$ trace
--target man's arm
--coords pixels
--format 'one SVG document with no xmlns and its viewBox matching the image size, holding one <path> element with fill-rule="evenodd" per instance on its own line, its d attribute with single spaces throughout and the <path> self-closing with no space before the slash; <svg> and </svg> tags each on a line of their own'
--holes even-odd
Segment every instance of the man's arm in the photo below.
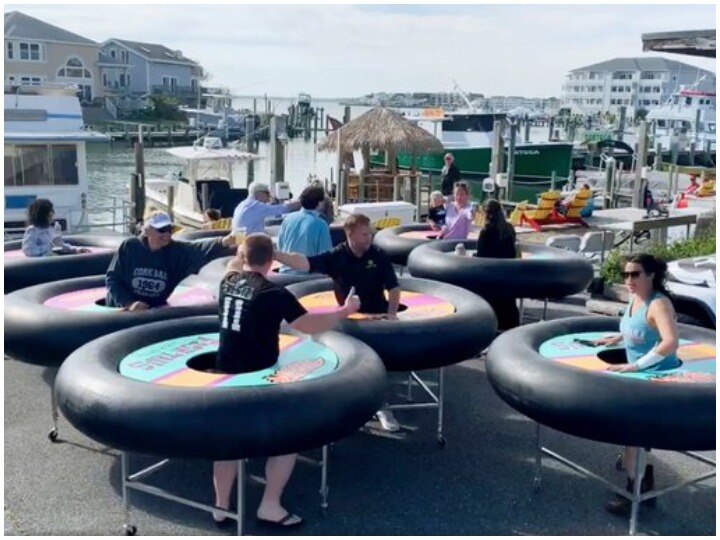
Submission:
<svg viewBox="0 0 720 540">
<path fill-rule="evenodd" d="M 388 294 L 388 319 L 393 320 L 397 318 L 397 314 L 399 306 L 401 293 L 401 288 L 399 285 L 389 291 Z"/>
<path fill-rule="evenodd" d="M 284 265 L 300 271 L 309 272 L 310 266 L 308 259 L 305 255 L 298 253 L 287 253 L 278 251 L 274 251 L 274 259 Z"/>
<path fill-rule="evenodd" d="M 346 318 L 350 315 L 358 311 L 360 306 L 360 300 L 354 293 L 354 288 L 351 288 L 350 292 L 342 308 L 338 311 L 326 313 L 306 313 L 293 321 L 290 326 L 297 331 L 308 334 L 314 334 L 326 331 L 332 329 L 338 321 Z"/>
</svg>

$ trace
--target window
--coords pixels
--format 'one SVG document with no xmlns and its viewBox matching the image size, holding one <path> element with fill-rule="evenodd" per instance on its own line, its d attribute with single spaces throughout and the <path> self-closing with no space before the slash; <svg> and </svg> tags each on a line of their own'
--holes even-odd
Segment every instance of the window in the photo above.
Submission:
<svg viewBox="0 0 720 540">
<path fill-rule="evenodd" d="M 103 78 L 102 76 L 103 82 L 103 86 L 107 87 L 108 85 L 108 78 L 106 73 L 103 73 Z"/>
<path fill-rule="evenodd" d="M 7 42 L 7 45 L 6 43 L 7 48 L 6 52 L 7 58 L 12 60 L 14 57 L 14 46 L 13 42 Z"/>
<path fill-rule="evenodd" d="M 119 76 L 119 84 L 122 88 L 123 87 L 125 86 L 125 74 L 122 74 L 122 72 Z"/>
<path fill-rule="evenodd" d="M 35 43 L 19 42 L 19 56 L 21 60 L 41 61 L 41 51 L 40 44 Z"/>
<path fill-rule="evenodd" d="M 89 70 L 83 68 L 83 63 L 78 57 L 72 57 L 67 62 L 64 67 L 58 70 L 57 76 L 60 77 L 92 79 L 92 75 Z"/>
<path fill-rule="evenodd" d="M 5 186 L 51 185 L 78 185 L 77 158 L 76 145 L 5 145 Z"/>
<path fill-rule="evenodd" d="M 130 87 L 130 74 L 126 74 L 126 86 Z"/>
<path fill-rule="evenodd" d="M 116 57 L 116 51 L 115 49 L 111 49 L 110 52 L 110 58 L 115 59 Z"/>
<path fill-rule="evenodd" d="M 163 79 L 163 86 L 166 88 L 170 89 L 170 91 L 175 91 L 177 88 L 177 78 L 175 77 L 164 76 Z"/>
<path fill-rule="evenodd" d="M 39 77 L 23 76 L 19 79 L 22 85 L 35 86 L 40 86 L 43 80 Z"/>
</svg>

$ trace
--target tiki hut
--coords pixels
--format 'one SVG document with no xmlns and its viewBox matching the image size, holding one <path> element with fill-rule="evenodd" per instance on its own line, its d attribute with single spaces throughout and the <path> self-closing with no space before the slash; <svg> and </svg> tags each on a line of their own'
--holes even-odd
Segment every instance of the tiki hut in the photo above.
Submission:
<svg viewBox="0 0 720 540">
<path fill-rule="evenodd" d="M 400 114 L 383 107 L 376 107 L 358 117 L 331 134 L 318 145 L 318 149 L 322 151 L 338 151 L 343 155 L 348 152 L 359 150 L 363 151 L 363 159 L 365 164 L 364 173 L 368 170 L 370 151 L 383 151 L 389 159 L 388 164 L 393 170 L 395 166 L 394 156 L 399 152 L 414 155 L 444 151 L 442 143 L 434 136 L 418 126 L 408 121 Z"/>
</svg>

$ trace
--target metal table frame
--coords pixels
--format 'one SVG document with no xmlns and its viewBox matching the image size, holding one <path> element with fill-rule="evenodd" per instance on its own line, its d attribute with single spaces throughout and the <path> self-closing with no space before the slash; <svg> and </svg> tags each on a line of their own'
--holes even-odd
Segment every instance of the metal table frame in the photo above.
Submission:
<svg viewBox="0 0 720 540">
<path fill-rule="evenodd" d="M 629 499 L 632 505 L 629 521 L 629 535 L 637 534 L 638 513 L 641 502 L 662 496 L 685 487 L 716 476 L 716 462 L 695 452 L 685 451 L 678 452 L 700 462 L 712 466 L 712 470 L 701 474 L 695 477 L 664 488 L 641 493 L 641 485 L 647 459 L 647 452 L 645 448 L 638 448 L 635 469 L 635 478 L 633 494 L 628 493 L 626 489 L 615 485 L 606 479 L 563 456 L 541 445 L 541 424 L 536 423 L 536 438 L 535 469 L 533 481 L 533 491 L 539 491 L 541 484 L 542 460 L 543 455 L 550 457 L 569 468 L 591 479 L 598 481 L 615 493 Z"/>
<path fill-rule="evenodd" d="M 246 459 L 237 460 L 237 512 L 233 512 L 178 496 L 163 489 L 140 481 L 164 467 L 170 463 L 170 459 L 164 459 L 134 473 L 130 473 L 129 453 L 123 451 L 120 455 L 121 463 L 122 487 L 122 495 L 124 510 L 124 519 L 123 528 L 126 535 L 136 535 L 137 527 L 131 523 L 130 516 L 131 505 L 130 490 L 136 490 L 167 500 L 211 513 L 215 513 L 237 521 L 237 535 L 242 537 L 245 513 L 245 495 Z M 321 483 L 320 487 L 321 507 L 324 512 L 329 508 L 328 497 L 329 492 L 328 483 L 329 446 L 322 446 L 322 457 L 320 461 L 298 455 L 298 460 L 308 462 L 321 468 Z M 250 478 L 264 484 L 264 479 L 251 475 Z"/>
<path fill-rule="evenodd" d="M 438 369 L 438 388 L 437 395 L 428 387 L 427 382 L 422 379 L 415 371 L 410 371 L 408 375 L 406 399 L 408 403 L 392 404 L 384 408 L 391 410 L 428 409 L 437 409 L 438 413 L 437 424 L 437 441 L 439 446 L 444 447 L 446 442 L 443 431 L 444 397 L 444 366 Z M 412 391 L 414 384 L 417 384 L 429 400 L 424 402 L 416 403 L 412 403 L 413 399 Z"/>
</svg>

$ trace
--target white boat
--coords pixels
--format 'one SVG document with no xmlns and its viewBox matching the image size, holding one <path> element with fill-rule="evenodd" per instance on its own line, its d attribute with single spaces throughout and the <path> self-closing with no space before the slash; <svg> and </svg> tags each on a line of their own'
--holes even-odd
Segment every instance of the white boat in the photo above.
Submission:
<svg viewBox="0 0 720 540">
<path fill-rule="evenodd" d="M 247 189 L 237 189 L 233 187 L 233 165 L 259 158 L 254 154 L 240 151 L 233 148 L 222 148 L 218 138 L 204 137 L 204 144 L 197 144 L 193 146 L 169 148 L 167 152 L 185 161 L 183 173 L 179 175 L 170 174 L 162 178 L 147 178 L 145 183 L 146 199 L 146 206 L 153 205 L 163 210 L 172 212 L 177 223 L 193 228 L 199 228 L 203 222 L 203 212 L 208 208 L 215 208 L 221 211 L 222 217 L 231 217 L 234 209 L 247 195 Z M 168 198 L 171 187 L 173 191 L 173 204 L 170 210 Z"/>
<path fill-rule="evenodd" d="M 676 143 L 679 151 L 687 150 L 691 142 L 695 141 L 697 150 L 708 149 L 715 152 L 716 146 L 716 93 L 682 88 L 673 95 L 668 102 L 648 113 L 647 119 L 652 122 L 653 145 L 661 144 L 664 149 L 669 149 Z"/>
<path fill-rule="evenodd" d="M 87 221 L 87 204 L 88 180 L 85 142 L 108 142 L 109 136 L 85 129 L 76 87 L 46 85 L 38 87 L 16 86 L 5 86 L 4 140 L 5 144 L 5 201 L 4 224 L 6 232 L 23 229 L 26 224 L 26 208 L 38 198 L 47 198 L 53 202 L 56 218 L 66 230 L 78 229 Z"/>
</svg>

